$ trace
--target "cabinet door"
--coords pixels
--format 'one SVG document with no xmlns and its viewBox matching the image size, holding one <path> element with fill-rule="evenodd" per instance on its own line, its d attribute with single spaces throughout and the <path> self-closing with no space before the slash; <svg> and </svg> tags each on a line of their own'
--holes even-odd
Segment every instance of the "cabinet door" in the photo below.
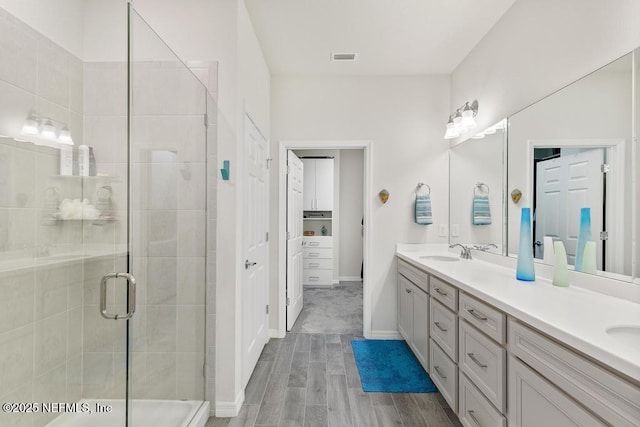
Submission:
<svg viewBox="0 0 640 427">
<path fill-rule="evenodd" d="M 400 333 L 409 344 L 413 341 L 413 295 L 415 287 L 407 279 L 400 275 L 398 277 L 398 328 Z"/>
<path fill-rule="evenodd" d="M 414 287 L 413 296 L 413 347 L 417 357 L 427 372 L 429 371 L 428 355 L 429 355 L 428 347 L 429 343 L 428 335 L 429 325 L 429 295 Z"/>
<path fill-rule="evenodd" d="M 307 211 L 314 210 L 315 205 L 316 181 L 315 175 L 316 173 L 316 159 L 301 159 L 303 164 L 303 210 Z"/>
<path fill-rule="evenodd" d="M 315 210 L 326 211 L 333 211 L 334 193 L 334 163 L 333 159 L 315 159 L 315 177 L 316 181 L 315 185 L 316 193 Z"/>
<path fill-rule="evenodd" d="M 512 355 L 509 359 L 509 383 L 508 387 L 509 399 L 508 403 L 509 411 L 509 425 L 515 427 L 538 426 L 578 426 L 585 427 L 606 425 L 585 409 L 557 389 L 550 383 Z"/>
</svg>

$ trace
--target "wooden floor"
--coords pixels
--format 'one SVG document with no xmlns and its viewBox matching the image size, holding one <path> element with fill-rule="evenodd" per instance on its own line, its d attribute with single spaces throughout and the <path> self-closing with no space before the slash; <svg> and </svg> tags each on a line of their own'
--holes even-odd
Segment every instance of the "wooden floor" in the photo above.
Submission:
<svg viewBox="0 0 640 427">
<path fill-rule="evenodd" d="M 210 418 L 205 427 L 232 426 L 411 426 L 447 427 L 462 425 L 439 393 L 415 394 L 387 393 L 367 393 L 362 391 L 359 375 L 351 347 L 351 339 L 363 339 L 354 335 L 289 333 L 282 339 L 271 339 L 263 352 L 245 391 L 245 402 L 238 417 L 232 418 Z"/>
</svg>

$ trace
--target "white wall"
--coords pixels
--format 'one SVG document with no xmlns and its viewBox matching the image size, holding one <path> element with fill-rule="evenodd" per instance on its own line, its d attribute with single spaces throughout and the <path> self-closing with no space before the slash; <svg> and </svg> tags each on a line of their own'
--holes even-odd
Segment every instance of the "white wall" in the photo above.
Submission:
<svg viewBox="0 0 640 427">
<path fill-rule="evenodd" d="M 395 245 L 399 242 L 447 243 L 447 237 L 438 237 L 438 223 L 446 224 L 448 220 L 448 144 L 442 140 L 444 123 L 442 118 L 448 115 L 449 78 L 445 76 L 422 76 L 294 77 L 274 76 L 271 83 L 272 93 L 272 153 L 276 151 L 280 140 L 324 140 L 329 141 L 372 140 L 372 192 L 364 202 L 372 204 L 371 223 L 371 250 L 369 286 L 371 290 L 372 333 L 381 335 L 397 333 L 396 316 L 396 278 Z M 420 226 L 413 223 L 414 190 L 418 182 L 430 183 L 432 190 L 434 225 Z M 271 203 L 272 235 L 278 235 L 277 215 L 280 199 L 277 173 L 272 172 Z M 275 238 L 272 242 L 271 287 L 277 287 L 277 243 Z M 376 194 L 384 187 L 390 192 L 390 200 L 383 205 Z M 272 312 L 280 310 L 272 288 Z M 271 328 L 277 328 L 276 318 L 271 318 Z M 279 170 L 279 164 L 272 164 L 273 171 Z"/>
<path fill-rule="evenodd" d="M 340 232 L 339 250 L 340 254 L 339 265 L 339 280 L 359 278 L 363 253 L 363 242 L 361 222 L 363 215 L 364 162 L 364 154 L 362 150 L 341 150 L 340 165 L 340 210 L 339 214 Z"/>
<path fill-rule="evenodd" d="M 619 57 L 629 52 L 640 45 L 640 2 L 633 0 L 595 0 L 591 1 L 575 0 L 518 0 L 514 4 L 461 63 L 451 75 L 451 104 L 456 107 L 468 100 L 478 99 L 479 103 L 478 129 L 483 129 Z"/>
<path fill-rule="evenodd" d="M 83 17 L 85 0 L 0 0 L 0 7 L 7 11 L 76 56 L 82 59 L 83 47 Z"/>
</svg>

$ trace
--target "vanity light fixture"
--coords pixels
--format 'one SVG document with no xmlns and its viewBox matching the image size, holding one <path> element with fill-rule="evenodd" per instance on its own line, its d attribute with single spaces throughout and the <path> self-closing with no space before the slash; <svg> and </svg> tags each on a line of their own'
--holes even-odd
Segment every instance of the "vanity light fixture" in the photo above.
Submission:
<svg viewBox="0 0 640 427">
<path fill-rule="evenodd" d="M 64 127 L 60 132 L 57 142 L 60 144 L 73 146 L 74 142 L 71 137 L 71 133 L 67 127 Z"/>
<path fill-rule="evenodd" d="M 36 116 L 30 115 L 25 121 L 22 127 L 21 131 L 21 135 L 26 136 L 39 136 L 39 132 L 38 123 L 35 117 Z"/>
<path fill-rule="evenodd" d="M 450 115 L 445 134 L 444 139 L 452 139 L 458 137 L 476 125 L 475 118 L 478 112 L 478 103 L 476 99 L 472 102 L 467 102 Z"/>
<path fill-rule="evenodd" d="M 55 141 L 57 140 L 56 129 L 50 119 L 47 119 L 45 123 L 43 125 L 40 133 L 40 137 L 47 140 L 51 141 Z"/>
</svg>

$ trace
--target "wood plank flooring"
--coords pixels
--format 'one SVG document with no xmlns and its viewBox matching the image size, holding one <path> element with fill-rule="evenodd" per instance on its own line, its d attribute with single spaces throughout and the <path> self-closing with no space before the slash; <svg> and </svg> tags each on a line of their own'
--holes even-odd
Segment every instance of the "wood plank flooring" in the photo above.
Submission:
<svg viewBox="0 0 640 427">
<path fill-rule="evenodd" d="M 206 427 L 272 426 L 337 427 L 357 426 L 372 427 L 402 426 L 452 427 L 461 425 L 456 416 L 439 393 L 417 394 L 364 393 L 351 346 L 352 339 L 362 339 L 362 282 L 342 282 L 330 289 L 304 288 L 304 308 L 292 330 L 284 339 L 271 339 L 263 351 L 245 391 L 245 401 L 239 415 L 234 418 L 210 418 Z"/>
<path fill-rule="evenodd" d="M 387 393 L 367 393 L 362 391 L 360 379 L 351 347 L 351 339 L 363 339 L 352 334 L 322 334 L 290 333 L 283 339 L 271 339 L 265 348 L 247 387 L 245 402 L 237 418 L 210 418 L 205 427 L 266 426 L 334 426 L 338 427 L 357 426 L 375 427 L 398 426 L 456 427 L 462 425 L 439 393 L 417 394 Z"/>
</svg>

